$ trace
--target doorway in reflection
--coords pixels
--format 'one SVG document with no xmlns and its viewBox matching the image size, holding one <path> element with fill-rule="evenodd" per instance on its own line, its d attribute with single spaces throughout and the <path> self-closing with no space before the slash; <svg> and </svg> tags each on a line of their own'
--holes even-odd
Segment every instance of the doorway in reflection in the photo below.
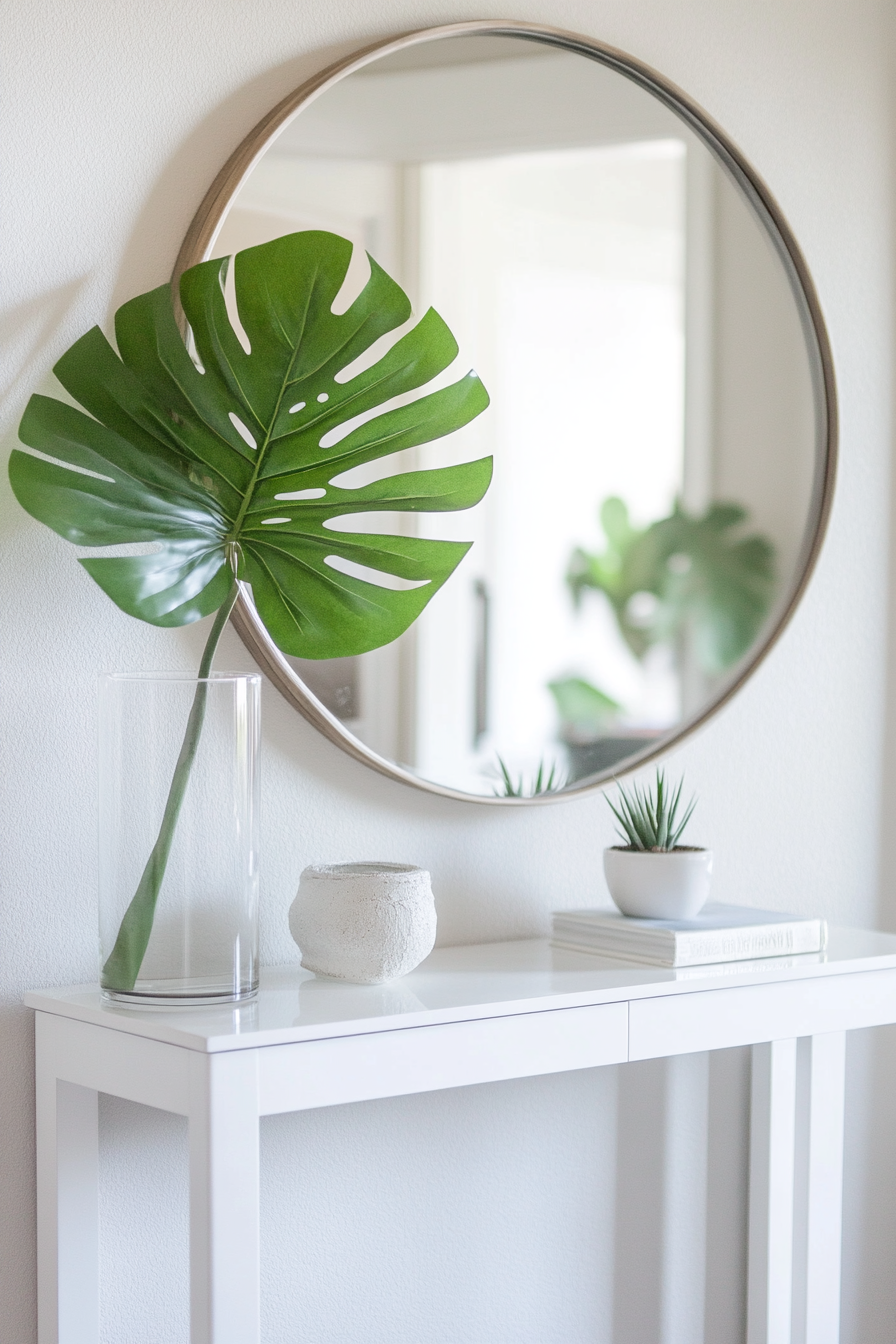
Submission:
<svg viewBox="0 0 896 1344">
<path fill-rule="evenodd" d="M 431 520 L 442 537 L 476 536 L 464 580 L 442 590 L 417 624 L 416 767 L 427 776 L 450 760 L 455 778 L 498 777 L 500 757 L 514 778 L 534 773 L 543 759 L 569 777 L 585 745 L 661 730 L 678 721 L 681 711 L 678 671 L 667 648 L 656 647 L 640 660 L 625 643 L 605 594 L 575 604 L 567 577 L 575 547 L 593 546 L 600 535 L 599 505 L 611 495 L 624 499 L 634 524 L 644 526 L 669 514 L 683 484 L 686 148 L 680 138 L 425 164 L 419 170 L 419 291 L 464 338 L 464 349 L 491 393 L 492 407 L 482 419 L 477 450 L 495 454 L 495 480 L 474 521 L 462 515 Z M 570 681 L 594 688 L 599 712 L 576 724 L 564 719 Z M 428 446 L 426 466 L 440 455 L 439 445 Z M 439 704 L 436 716 L 419 710 Z"/>
</svg>

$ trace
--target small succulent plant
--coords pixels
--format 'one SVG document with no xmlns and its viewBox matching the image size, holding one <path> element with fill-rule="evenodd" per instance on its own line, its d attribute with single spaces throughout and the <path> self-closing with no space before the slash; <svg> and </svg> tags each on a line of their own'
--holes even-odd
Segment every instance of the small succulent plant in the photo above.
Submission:
<svg viewBox="0 0 896 1344">
<path fill-rule="evenodd" d="M 539 761 L 536 775 L 530 782 L 526 781 L 522 772 L 515 781 L 502 757 L 496 754 L 501 777 L 500 782 L 494 789 L 495 796 L 504 797 L 532 797 L 559 791 L 565 787 L 567 780 L 555 762 L 549 765 L 543 758 Z"/>
<path fill-rule="evenodd" d="M 636 782 L 629 792 L 619 783 L 618 807 L 607 797 L 607 802 L 619 824 L 618 831 L 620 838 L 625 841 L 624 848 L 644 852 L 667 852 L 675 849 L 696 804 L 696 796 L 692 797 L 679 822 L 678 817 L 683 780 L 679 781 L 677 787 L 667 786 L 663 770 L 657 770 L 655 785 L 640 789 Z"/>
</svg>

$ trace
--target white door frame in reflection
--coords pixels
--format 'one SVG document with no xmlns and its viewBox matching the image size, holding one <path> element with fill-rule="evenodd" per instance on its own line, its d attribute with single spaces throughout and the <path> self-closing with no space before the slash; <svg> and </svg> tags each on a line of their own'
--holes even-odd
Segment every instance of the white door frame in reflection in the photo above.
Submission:
<svg viewBox="0 0 896 1344">
<path fill-rule="evenodd" d="M 556 801 L 599 786 L 612 774 L 631 770 L 672 746 L 727 702 L 771 649 L 798 603 L 814 565 L 822 541 L 832 498 L 836 452 L 836 394 L 830 348 L 818 300 L 802 254 L 767 187 L 715 123 L 680 90 L 637 60 L 593 40 L 546 27 L 517 23 L 471 22 L 415 32 L 370 47 L 327 68 L 276 106 L 232 155 L 212 185 L 187 234 L 175 268 L 175 282 L 185 268 L 215 253 L 215 240 L 235 196 L 273 141 L 324 93 L 346 77 L 380 60 L 444 38 L 482 36 L 525 39 L 579 55 L 622 75 L 652 96 L 705 145 L 744 199 L 772 243 L 788 277 L 804 335 L 813 385 L 816 463 L 808 521 L 790 579 L 760 639 L 713 696 L 662 737 L 609 768 L 558 792 L 523 798 L 508 798 L 468 792 L 425 778 L 373 749 L 353 733 L 310 692 L 292 666 L 275 647 L 247 599 L 241 602 L 234 616 L 235 627 L 282 694 L 314 725 L 349 754 L 391 778 L 446 796 L 501 805 Z M 700 359 L 689 359 L 687 395 L 693 407 L 700 399 Z M 401 675 L 401 652 L 384 652 L 394 665 L 383 675 Z M 689 413 L 688 435 L 700 437 L 700 414 Z M 694 480 L 693 463 L 700 453 L 691 453 L 691 478 L 684 491 L 699 494 L 700 482 Z M 688 330 L 689 349 L 699 348 L 700 333 Z M 711 344 L 711 324 L 703 321 L 704 346 Z M 700 304 L 688 303 L 690 318 Z M 689 270 L 700 273 L 689 257 Z"/>
</svg>

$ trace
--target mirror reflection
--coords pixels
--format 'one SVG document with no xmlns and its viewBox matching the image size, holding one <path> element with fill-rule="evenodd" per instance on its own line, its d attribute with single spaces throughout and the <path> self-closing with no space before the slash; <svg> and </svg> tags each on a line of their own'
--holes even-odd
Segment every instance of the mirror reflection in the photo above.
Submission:
<svg viewBox="0 0 896 1344">
<path fill-rule="evenodd" d="M 775 246 L 740 190 L 680 118 L 630 79 L 578 54 L 519 37 L 464 36 L 411 46 L 346 76 L 302 110 L 264 152 L 232 201 L 209 255 L 220 257 L 298 229 L 323 228 L 350 238 L 356 246 L 339 307 L 363 287 L 369 251 L 408 291 L 418 320 L 431 304 L 456 334 L 462 350 L 445 383 L 474 366 L 492 397 L 490 409 L 453 437 L 349 473 L 357 486 L 380 476 L 494 454 L 494 485 L 472 512 L 426 516 L 370 514 L 339 521 L 346 531 L 403 532 L 475 542 L 462 564 L 407 634 L 390 646 L 353 659 L 290 662 L 306 687 L 362 744 L 427 781 L 474 796 L 525 795 L 577 785 L 651 749 L 716 700 L 781 614 L 801 571 L 819 475 L 813 373 L 797 300 Z"/>
</svg>

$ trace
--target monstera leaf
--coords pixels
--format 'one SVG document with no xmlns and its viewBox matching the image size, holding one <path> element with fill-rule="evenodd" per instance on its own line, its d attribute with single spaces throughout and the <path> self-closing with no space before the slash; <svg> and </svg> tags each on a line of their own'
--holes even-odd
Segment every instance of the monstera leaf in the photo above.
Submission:
<svg viewBox="0 0 896 1344">
<path fill-rule="evenodd" d="M 640 658 L 657 642 L 675 640 L 688 628 L 697 663 L 709 676 L 724 672 L 748 651 L 768 614 L 776 589 L 774 544 L 758 532 L 744 536 L 741 530 L 748 517 L 746 510 L 737 503 L 714 502 L 700 517 L 689 514 L 677 502 L 671 515 L 639 530 L 631 525 L 625 503 L 616 497 L 604 501 L 599 515 L 608 543 L 604 553 L 592 554 L 578 547 L 574 552 L 566 576 L 576 605 L 588 588 L 604 592 L 612 605 L 621 632 L 633 653 Z"/>
<path fill-rule="evenodd" d="M 160 626 L 180 626 L 217 611 L 231 590 L 233 574 L 251 584 L 255 606 L 282 651 L 311 659 L 362 653 L 393 640 L 411 624 L 469 549 L 462 543 L 339 531 L 332 520 L 369 511 L 433 512 L 468 508 L 480 499 L 490 483 L 491 460 L 395 475 L 358 489 L 332 483 L 343 472 L 450 433 L 479 415 L 489 400 L 475 374 L 397 408 L 386 404 L 431 382 L 457 355 L 456 341 L 433 309 L 378 360 L 352 377 L 351 365 L 379 339 L 409 319 L 407 296 L 371 258 L 369 282 L 344 314 L 331 311 L 351 258 L 352 244 L 334 235 L 315 231 L 295 234 L 237 254 L 233 279 L 247 350 L 228 318 L 223 288 L 230 260 L 205 262 L 184 273 L 179 290 L 196 349 L 192 359 L 176 322 L 167 285 L 128 302 L 115 315 L 118 356 L 97 327 L 76 342 L 54 369 L 65 388 L 90 414 L 41 395 L 30 399 L 19 437 L 53 461 L 15 450 L 9 478 L 21 505 L 68 540 L 89 547 L 152 541 L 158 547 L 151 555 L 81 559 L 91 576 L 125 612 Z M 410 582 L 404 589 L 377 582 L 379 574 Z"/>
<path fill-rule="evenodd" d="M 692 633 L 693 649 L 698 665 L 710 676 L 722 673 L 745 655 L 758 635 L 774 596 L 776 583 L 773 543 L 762 534 L 741 535 L 738 530 L 747 520 L 747 510 L 738 504 L 721 502 L 711 505 L 701 517 L 693 518 L 677 507 L 671 516 L 650 528 L 652 549 L 665 574 L 653 626 L 657 639 L 672 638 L 689 623 Z"/>
<path fill-rule="evenodd" d="M 192 352 L 180 334 L 168 285 L 129 301 L 115 315 L 116 352 L 97 327 L 78 340 L 54 367 L 61 383 L 84 410 L 39 395 L 31 398 L 18 431 L 23 442 L 43 456 L 15 450 L 8 469 L 15 494 L 26 510 L 71 542 L 91 547 L 154 542 L 151 554 L 84 558 L 80 562 L 121 610 L 158 626 L 180 626 L 217 612 L 203 653 L 195 696 L 157 839 L 102 973 L 106 988 L 133 990 L 146 951 L 175 830 L 205 718 L 206 676 L 241 580 L 251 585 L 256 609 L 284 653 L 318 659 L 357 654 L 391 642 L 412 623 L 469 549 L 462 543 L 338 530 L 337 519 L 372 511 L 433 512 L 468 508 L 483 497 L 491 477 L 491 459 L 389 476 L 357 489 L 339 481 L 344 472 L 449 434 L 484 410 L 489 397 L 475 373 L 408 401 L 453 362 L 458 346 L 444 322 L 432 310 L 376 359 L 367 352 L 412 315 L 408 297 L 371 258 L 368 284 L 343 314 L 332 311 L 351 259 L 352 243 L 327 232 L 298 233 L 236 255 L 234 287 L 241 332 L 229 320 L 224 290 L 230 260 L 204 262 L 182 275 L 179 292 L 193 342 Z"/>
</svg>

